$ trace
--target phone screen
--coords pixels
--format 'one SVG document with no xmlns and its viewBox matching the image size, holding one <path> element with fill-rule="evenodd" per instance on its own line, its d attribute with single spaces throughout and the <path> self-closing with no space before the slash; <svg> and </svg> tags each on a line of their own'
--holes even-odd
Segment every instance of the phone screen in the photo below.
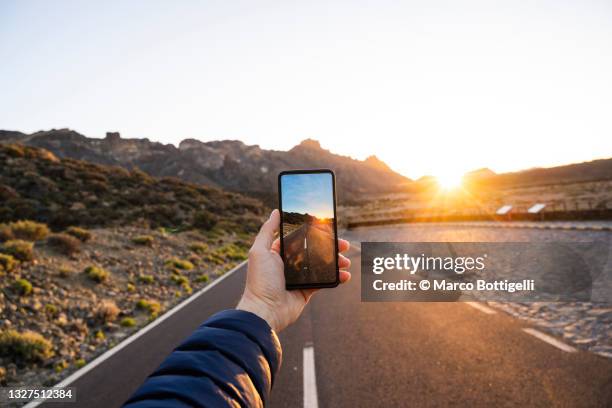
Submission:
<svg viewBox="0 0 612 408">
<path fill-rule="evenodd" d="M 284 172 L 279 175 L 279 191 L 281 218 L 281 251 L 285 266 L 286 288 L 321 287 L 330 287 L 338 284 L 336 219 L 335 210 L 335 185 L 334 174 L 328 170 L 316 170 L 318 171 Z"/>
</svg>

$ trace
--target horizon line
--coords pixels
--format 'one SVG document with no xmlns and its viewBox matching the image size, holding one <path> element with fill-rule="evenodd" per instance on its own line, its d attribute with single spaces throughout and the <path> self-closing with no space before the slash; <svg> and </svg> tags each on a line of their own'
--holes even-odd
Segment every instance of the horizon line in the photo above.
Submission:
<svg viewBox="0 0 612 408">
<path fill-rule="evenodd" d="M 168 143 L 147 137 L 129 136 L 125 137 L 121 131 L 115 130 L 106 130 L 104 136 L 88 136 L 85 133 L 74 128 L 66 127 L 52 127 L 46 130 L 42 129 L 30 132 L 20 130 L 0 129 L 0 131 L 15 132 L 31 135 L 42 132 L 61 131 L 73 131 L 87 138 L 103 140 L 107 138 L 109 133 L 118 133 L 121 140 L 148 140 L 153 143 L 159 143 L 165 146 L 171 145 L 178 150 L 181 142 L 188 140 L 195 140 L 202 143 L 221 142 L 226 141 L 239 142 L 247 146 L 259 147 L 260 149 L 270 151 L 287 152 L 296 147 L 309 140 L 317 142 L 322 149 L 327 151 L 334 155 L 347 158 L 364 163 L 368 159 L 373 157 L 379 160 L 388 167 L 392 171 L 414 182 L 426 177 L 432 177 L 437 178 L 436 174 L 426 173 L 419 176 L 410 176 L 403 173 L 392 168 L 386 161 L 381 159 L 377 154 L 373 153 L 362 159 L 357 158 L 348 154 L 339 153 L 323 147 L 321 141 L 313 137 L 308 137 L 300 141 L 301 142 L 286 150 L 261 147 L 261 144 L 248 144 L 238 138 L 221 138 L 217 139 L 203 140 L 197 137 L 187 137 L 183 138 L 176 144 L 168 141 Z M 496 175 L 511 174 L 540 169 L 548 169 L 591 162 L 601 160 L 612 159 L 612 155 L 609 156 L 596 156 L 588 160 L 568 162 L 562 162 L 552 165 L 546 165 L 518 168 L 514 170 L 502 171 L 496 170 L 489 166 L 475 168 L 461 173 L 461 178 L 470 173 L 482 170 L 490 170 Z"/>
</svg>

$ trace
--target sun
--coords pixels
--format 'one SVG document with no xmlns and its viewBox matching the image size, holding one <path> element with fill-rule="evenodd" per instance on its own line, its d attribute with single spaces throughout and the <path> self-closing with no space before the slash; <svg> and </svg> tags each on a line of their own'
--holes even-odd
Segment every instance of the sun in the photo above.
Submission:
<svg viewBox="0 0 612 408">
<path fill-rule="evenodd" d="M 459 188 L 462 184 L 463 179 L 463 175 L 459 173 L 455 173 L 449 172 L 450 173 L 443 174 L 436 176 L 436 179 L 441 188 L 445 190 L 451 190 Z"/>
</svg>

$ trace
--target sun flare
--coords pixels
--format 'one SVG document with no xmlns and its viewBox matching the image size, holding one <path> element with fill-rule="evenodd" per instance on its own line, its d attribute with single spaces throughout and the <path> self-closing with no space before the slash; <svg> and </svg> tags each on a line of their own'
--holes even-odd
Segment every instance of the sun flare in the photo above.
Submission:
<svg viewBox="0 0 612 408">
<path fill-rule="evenodd" d="M 451 190 L 459 188 L 462 184 L 463 179 L 463 175 L 459 173 L 446 173 L 448 174 L 443 174 L 436 176 L 436 179 L 441 188 L 445 190 Z"/>
</svg>

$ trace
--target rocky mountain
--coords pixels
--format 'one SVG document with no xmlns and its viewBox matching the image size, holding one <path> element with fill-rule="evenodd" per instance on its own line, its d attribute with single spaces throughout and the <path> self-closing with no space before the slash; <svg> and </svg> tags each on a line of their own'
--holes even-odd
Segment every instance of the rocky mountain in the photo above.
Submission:
<svg viewBox="0 0 612 408">
<path fill-rule="evenodd" d="M 59 157 L 65 157 L 89 161 L 97 164 L 117 165 L 130 169 L 137 168 L 153 176 L 174 176 L 189 182 L 214 186 L 259 197 L 271 205 L 275 203 L 277 175 L 280 171 L 289 169 L 330 168 L 336 172 L 339 198 L 342 202 L 356 201 L 365 193 L 381 193 L 398 191 L 411 181 L 392 170 L 384 163 L 374 156 L 362 161 L 335 154 L 322 148 L 317 141 L 308 139 L 288 151 L 265 150 L 256 145 L 247 145 L 239 141 L 228 140 L 207 142 L 190 139 L 183 140 L 178 147 L 154 142 L 147 139 L 125 139 L 115 132 L 109 132 L 104 139 L 90 138 L 69 129 L 53 130 L 28 134 L 11 131 L 0 131 L 0 143 L 18 143 L 47 149 Z"/>
<path fill-rule="evenodd" d="M 482 169 L 478 169 L 468 172 L 464 175 L 464 179 L 474 179 L 474 180 L 492 177 L 496 175 L 496 173 L 490 169 L 488 168 L 480 168 Z"/>
<path fill-rule="evenodd" d="M 546 168 L 536 168 L 515 172 L 496 174 L 488 169 L 482 169 L 466 174 L 465 181 L 472 184 L 496 188 L 539 186 L 593 181 L 612 180 L 612 158 Z"/>
</svg>

